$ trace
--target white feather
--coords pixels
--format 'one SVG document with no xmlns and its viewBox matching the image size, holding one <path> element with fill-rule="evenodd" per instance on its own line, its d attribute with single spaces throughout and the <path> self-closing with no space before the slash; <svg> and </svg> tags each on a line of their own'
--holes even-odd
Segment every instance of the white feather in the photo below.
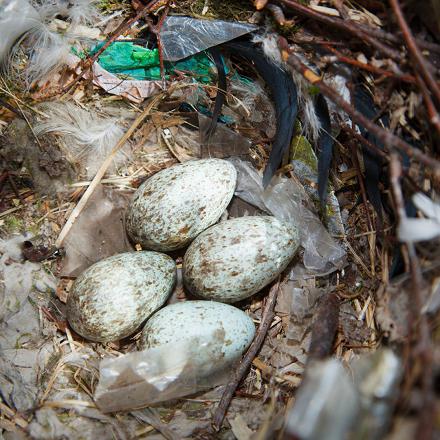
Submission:
<svg viewBox="0 0 440 440">
<path fill-rule="evenodd" d="M 97 2 L 89 0 L 32 0 L 33 5 L 40 13 L 42 19 L 51 20 L 57 16 L 60 16 L 75 25 L 80 24 L 93 24 L 98 22 L 102 18 L 97 9 Z"/>
<path fill-rule="evenodd" d="M 437 221 L 432 219 L 418 218 L 403 218 L 398 227 L 397 233 L 398 237 L 401 242 L 412 242 L 425 241 L 430 240 L 439 236 L 440 234 L 440 225 Z"/>
<path fill-rule="evenodd" d="M 313 96 L 309 93 L 310 84 L 305 80 L 301 74 L 295 71 L 292 71 L 292 77 L 297 89 L 299 108 L 303 115 L 303 128 L 305 137 L 310 140 L 316 142 L 319 136 L 321 128 L 321 124 L 317 116 Z M 303 64 L 304 60 L 302 60 Z"/>
<path fill-rule="evenodd" d="M 292 71 L 292 77 L 297 89 L 299 108 L 303 113 L 303 127 L 305 136 L 313 141 L 317 140 L 321 129 L 321 125 L 316 114 L 313 97 L 310 96 L 309 89 L 310 85 L 300 74 L 295 71 Z M 261 44 L 263 50 L 267 58 L 284 69 L 288 69 L 288 67 L 282 59 L 280 51 L 277 42 L 278 38 L 276 34 L 269 33 L 264 35 L 257 35 L 253 38 L 252 42 Z M 303 57 L 300 53 L 296 53 L 304 64 L 309 65 L 308 60 Z M 310 67 L 313 71 L 313 67 L 309 66 Z"/>
<path fill-rule="evenodd" d="M 113 148 L 124 133 L 116 118 L 109 117 L 105 118 L 98 115 L 95 111 L 89 110 L 85 110 L 71 103 L 48 102 L 42 106 L 45 114 L 49 116 L 47 119 L 36 124 L 34 128 L 36 134 L 52 133 L 61 136 L 65 147 L 72 158 L 79 163 L 86 169 L 88 177 L 92 177 Z M 126 147 L 125 150 L 116 156 L 114 166 L 118 167 L 126 160 L 129 152 Z"/>
<path fill-rule="evenodd" d="M 18 76 L 22 78 L 29 89 L 35 81 L 39 81 L 45 78 L 51 73 L 56 71 L 68 62 L 71 46 L 68 39 L 53 31 L 46 24 L 42 23 L 26 33 L 24 45 L 30 49 L 26 50 L 28 57 L 27 65 L 22 71 L 18 70 Z M 18 45 L 16 45 L 11 54 L 11 62 L 17 54 Z"/>
<path fill-rule="evenodd" d="M 278 47 L 277 38 L 278 40 L 277 34 L 269 33 L 264 35 L 255 35 L 252 42 L 261 44 L 263 51 L 268 59 L 269 59 L 276 64 L 284 68 L 285 64 L 282 59 L 280 51 Z"/>
<path fill-rule="evenodd" d="M 79 24 L 89 24 L 101 18 L 95 6 L 95 2 L 86 0 L 48 0 L 38 1 L 34 0 L 31 7 L 28 2 L 24 2 L 30 7 L 23 9 L 23 13 L 28 15 L 25 21 L 28 29 L 23 29 L 24 33 L 11 50 L 5 68 L 7 74 L 15 76 L 22 80 L 28 89 L 34 83 L 41 80 L 68 63 L 71 47 L 75 42 L 75 37 L 68 32 L 61 34 L 53 29 L 52 23 L 54 18 L 58 16 L 66 17 L 72 28 Z M 26 66 L 22 68 L 22 54 L 27 58 Z M 17 11 L 12 11 L 13 13 L 17 14 Z"/>
<path fill-rule="evenodd" d="M 413 202 L 418 209 L 423 212 L 424 215 L 428 217 L 436 220 L 440 223 L 440 206 L 432 201 L 431 199 L 424 194 L 419 192 L 414 194 L 412 198 Z"/>
<path fill-rule="evenodd" d="M 440 205 L 434 202 L 428 197 L 422 193 L 417 193 L 413 195 L 412 199 L 415 205 L 427 218 L 402 218 L 398 228 L 398 236 L 400 241 L 406 241 L 413 242 L 429 240 L 440 236 Z"/>
</svg>

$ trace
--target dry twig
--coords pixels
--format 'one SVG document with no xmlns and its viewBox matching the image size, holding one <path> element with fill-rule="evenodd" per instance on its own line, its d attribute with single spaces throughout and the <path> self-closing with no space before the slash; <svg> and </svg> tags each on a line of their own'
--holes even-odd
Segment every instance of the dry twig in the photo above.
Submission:
<svg viewBox="0 0 440 440">
<path fill-rule="evenodd" d="M 426 111 L 427 111 L 430 123 L 435 127 L 440 135 L 440 119 L 439 114 L 436 109 L 426 85 L 418 73 L 416 77 L 424 101 L 426 106 Z"/>
<path fill-rule="evenodd" d="M 265 301 L 264 307 L 260 324 L 255 337 L 252 343 L 243 358 L 230 382 L 226 386 L 220 402 L 214 414 L 213 423 L 214 429 L 218 430 L 220 429 L 233 396 L 239 384 L 248 370 L 264 341 L 274 316 L 274 309 L 279 292 L 280 282 L 279 279 L 271 288 L 269 293 Z"/>
<path fill-rule="evenodd" d="M 433 349 L 426 315 L 422 312 L 423 302 L 423 280 L 420 266 L 413 242 L 405 242 L 405 246 L 408 254 L 412 284 L 412 295 L 408 302 L 409 306 L 408 315 L 410 337 L 408 339 L 409 344 L 414 337 L 416 340 L 409 362 L 412 364 L 419 360 L 423 366 L 421 373 L 422 397 L 423 401 L 420 413 L 418 428 L 415 438 L 420 439 L 427 440 L 432 438 L 435 409 L 435 398 L 433 394 Z M 390 178 L 394 199 L 396 206 L 396 213 L 399 221 L 405 218 L 406 214 L 400 182 L 402 171 L 401 163 L 397 153 L 392 153 L 390 160 Z"/>
<path fill-rule="evenodd" d="M 390 0 L 390 3 L 396 16 L 400 28 L 401 28 L 410 56 L 414 63 L 414 70 L 419 72 L 429 89 L 436 99 L 438 104 L 440 104 L 440 89 L 430 71 L 429 64 L 423 56 L 419 48 L 404 17 L 398 0 Z"/>
<path fill-rule="evenodd" d="M 364 63 L 357 60 L 349 57 L 329 45 L 323 45 L 337 57 L 338 61 L 348 64 L 352 65 L 357 68 L 364 70 L 380 75 L 397 79 L 404 82 L 412 83 L 416 83 L 416 78 L 413 76 L 405 74 L 400 74 L 382 69 L 369 64 Z"/>
<path fill-rule="evenodd" d="M 136 119 L 128 130 L 117 143 L 113 148 L 108 156 L 99 169 L 79 202 L 71 213 L 67 221 L 63 227 L 55 243 L 55 247 L 60 247 L 74 223 L 76 219 L 81 213 L 96 188 L 119 150 L 131 136 L 137 128 L 145 119 L 156 105 L 166 94 L 162 93 L 151 100 L 146 108 Z"/>
<path fill-rule="evenodd" d="M 323 80 L 313 72 L 305 66 L 297 56 L 290 52 L 286 40 L 280 38 L 280 45 L 284 60 L 304 77 L 308 81 L 312 84 L 318 87 L 323 94 L 334 102 L 350 116 L 353 121 L 367 129 L 378 139 L 385 145 L 394 147 L 404 152 L 409 156 L 417 160 L 431 168 L 438 174 L 440 174 L 440 162 L 417 149 L 389 131 L 382 128 L 367 118 L 341 97 L 337 91 L 325 84 Z"/>
<path fill-rule="evenodd" d="M 113 33 L 109 37 L 100 49 L 95 52 L 92 56 L 88 56 L 85 60 L 81 60 L 80 64 L 82 68 L 81 72 L 68 84 L 64 87 L 62 92 L 66 93 L 71 90 L 73 86 L 83 78 L 87 71 L 99 57 L 117 38 L 131 27 L 138 20 L 154 10 L 160 7 L 164 4 L 168 3 L 168 0 L 152 0 L 133 17 L 121 23 Z"/>
<path fill-rule="evenodd" d="M 364 31 L 362 28 L 352 21 L 345 21 L 339 18 L 330 16 L 316 11 L 297 2 L 292 0 L 278 0 L 297 13 L 306 17 L 314 19 L 320 22 L 341 30 L 352 35 L 374 47 L 388 57 L 396 61 L 401 61 L 402 59 L 401 54 L 393 48 L 378 41 L 377 36 L 373 36 Z"/>
</svg>

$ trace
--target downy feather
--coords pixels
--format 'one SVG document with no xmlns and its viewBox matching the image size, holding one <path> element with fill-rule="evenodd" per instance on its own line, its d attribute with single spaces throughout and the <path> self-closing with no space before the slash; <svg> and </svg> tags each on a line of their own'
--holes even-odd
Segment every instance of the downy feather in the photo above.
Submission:
<svg viewBox="0 0 440 440">
<path fill-rule="evenodd" d="M 99 116 L 94 110 L 85 110 L 71 103 L 52 102 L 41 105 L 48 118 L 38 123 L 34 127 L 36 134 L 52 133 L 61 136 L 65 148 L 70 156 L 86 169 L 87 177 L 92 177 L 113 148 L 124 133 L 116 118 Z M 115 156 L 114 167 L 120 166 L 128 157 L 130 151 L 127 147 Z"/>
<path fill-rule="evenodd" d="M 67 1 L 63 0 L 51 0 L 37 1 L 33 0 L 31 5 L 35 8 L 24 9 L 24 13 L 29 15 L 27 21 L 31 23 L 30 27 L 18 40 L 11 49 L 4 67 L 7 74 L 16 76 L 23 81 L 26 87 L 30 88 L 34 83 L 43 79 L 60 68 L 68 62 L 70 51 L 75 39 L 68 31 L 63 34 L 58 33 L 51 24 L 57 16 L 65 17 L 72 27 L 81 24 L 89 24 L 101 18 L 92 2 L 84 0 Z M 27 62 L 25 68 L 19 67 L 21 54 L 27 55 Z M 38 16 L 34 15 L 36 9 Z"/>
</svg>

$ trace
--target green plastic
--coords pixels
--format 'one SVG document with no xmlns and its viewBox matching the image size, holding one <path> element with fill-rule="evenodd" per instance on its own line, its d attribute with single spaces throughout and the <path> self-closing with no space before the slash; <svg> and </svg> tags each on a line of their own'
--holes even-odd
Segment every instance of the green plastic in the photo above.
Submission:
<svg viewBox="0 0 440 440">
<path fill-rule="evenodd" d="M 157 80 L 161 78 L 159 56 L 158 49 L 148 49 L 130 42 L 117 41 L 111 44 L 98 58 L 98 63 L 106 70 L 124 79 L 151 80 Z M 175 63 L 167 62 L 164 63 L 165 71 L 165 77 L 169 79 L 171 75 L 176 75 L 191 76 L 195 81 L 203 83 L 209 83 L 215 80 L 216 74 L 216 70 L 215 65 L 206 54 L 202 52 L 188 58 Z M 102 47 L 102 42 L 92 50 L 92 54 Z"/>
</svg>

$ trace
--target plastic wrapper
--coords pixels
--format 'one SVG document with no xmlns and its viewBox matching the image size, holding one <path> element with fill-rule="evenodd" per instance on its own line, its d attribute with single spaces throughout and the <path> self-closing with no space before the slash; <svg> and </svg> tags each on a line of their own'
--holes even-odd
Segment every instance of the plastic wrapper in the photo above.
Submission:
<svg viewBox="0 0 440 440">
<path fill-rule="evenodd" d="M 155 403 L 168 401 L 214 387 L 226 382 L 231 372 L 231 364 L 224 362 L 221 348 L 224 343 L 217 334 L 208 334 L 206 337 L 180 342 L 166 344 L 161 346 L 127 354 L 117 358 L 110 358 L 102 360 L 100 364 L 100 379 L 95 394 L 95 401 L 102 412 L 122 411 L 144 407 Z"/>
<path fill-rule="evenodd" d="M 171 61 L 176 61 L 190 56 L 209 48 L 226 42 L 253 31 L 257 29 L 257 26 L 251 24 L 245 23 L 230 22 L 218 20 L 202 20 L 189 17 L 179 16 L 170 16 L 165 19 L 160 31 L 161 42 L 163 50 L 164 60 Z"/>
<path fill-rule="evenodd" d="M 286 427 L 287 433 L 303 440 L 336 440 L 345 439 L 355 421 L 360 408 L 360 399 L 353 385 L 352 380 L 339 361 L 333 359 L 329 360 L 316 362 L 308 365 L 306 376 L 296 396 L 295 404 L 287 416 Z"/>
<path fill-rule="evenodd" d="M 395 403 L 398 397 L 399 391 L 399 384 L 403 373 L 401 361 L 390 349 L 382 349 L 370 355 L 363 356 L 353 364 L 352 369 L 355 383 L 360 393 L 361 399 L 361 411 L 356 426 L 356 434 L 352 436 L 357 438 L 382 439 L 388 430 Z"/>
<path fill-rule="evenodd" d="M 383 349 L 371 354 L 365 355 L 354 361 L 350 367 L 350 373 L 336 360 L 316 361 L 308 365 L 305 378 L 298 392 L 295 404 L 287 416 L 286 429 L 288 433 L 304 440 L 323 439 L 367 439 L 374 440 L 384 438 L 389 426 L 399 391 L 399 385 L 402 375 L 402 367 L 399 359 L 390 349 Z"/>
<path fill-rule="evenodd" d="M 17 39 L 39 23 L 40 17 L 35 8 L 26 0 L 0 0 L 0 26 L 2 38 L 0 40 L 0 64 L 5 61 L 11 48 Z"/>
<path fill-rule="evenodd" d="M 217 124 L 216 129 L 209 141 L 205 143 L 203 134 L 206 132 L 211 122 L 211 119 L 199 113 L 198 115 L 200 132 L 201 154 L 201 158 L 209 157 L 224 158 L 234 156 L 244 156 L 249 155 L 249 150 L 252 144 L 250 140 L 244 137 L 222 124 Z"/>
<path fill-rule="evenodd" d="M 324 275 L 343 267 L 345 263 L 345 251 L 330 235 L 318 218 L 311 210 L 312 206 L 303 188 L 292 179 L 281 177 L 274 177 L 265 191 L 262 185 L 262 176 L 254 169 L 250 163 L 235 158 L 231 160 L 238 172 L 238 181 L 235 195 L 282 220 L 294 223 L 300 231 L 301 244 L 304 249 L 303 262 L 305 268 L 301 275 Z"/>
</svg>

